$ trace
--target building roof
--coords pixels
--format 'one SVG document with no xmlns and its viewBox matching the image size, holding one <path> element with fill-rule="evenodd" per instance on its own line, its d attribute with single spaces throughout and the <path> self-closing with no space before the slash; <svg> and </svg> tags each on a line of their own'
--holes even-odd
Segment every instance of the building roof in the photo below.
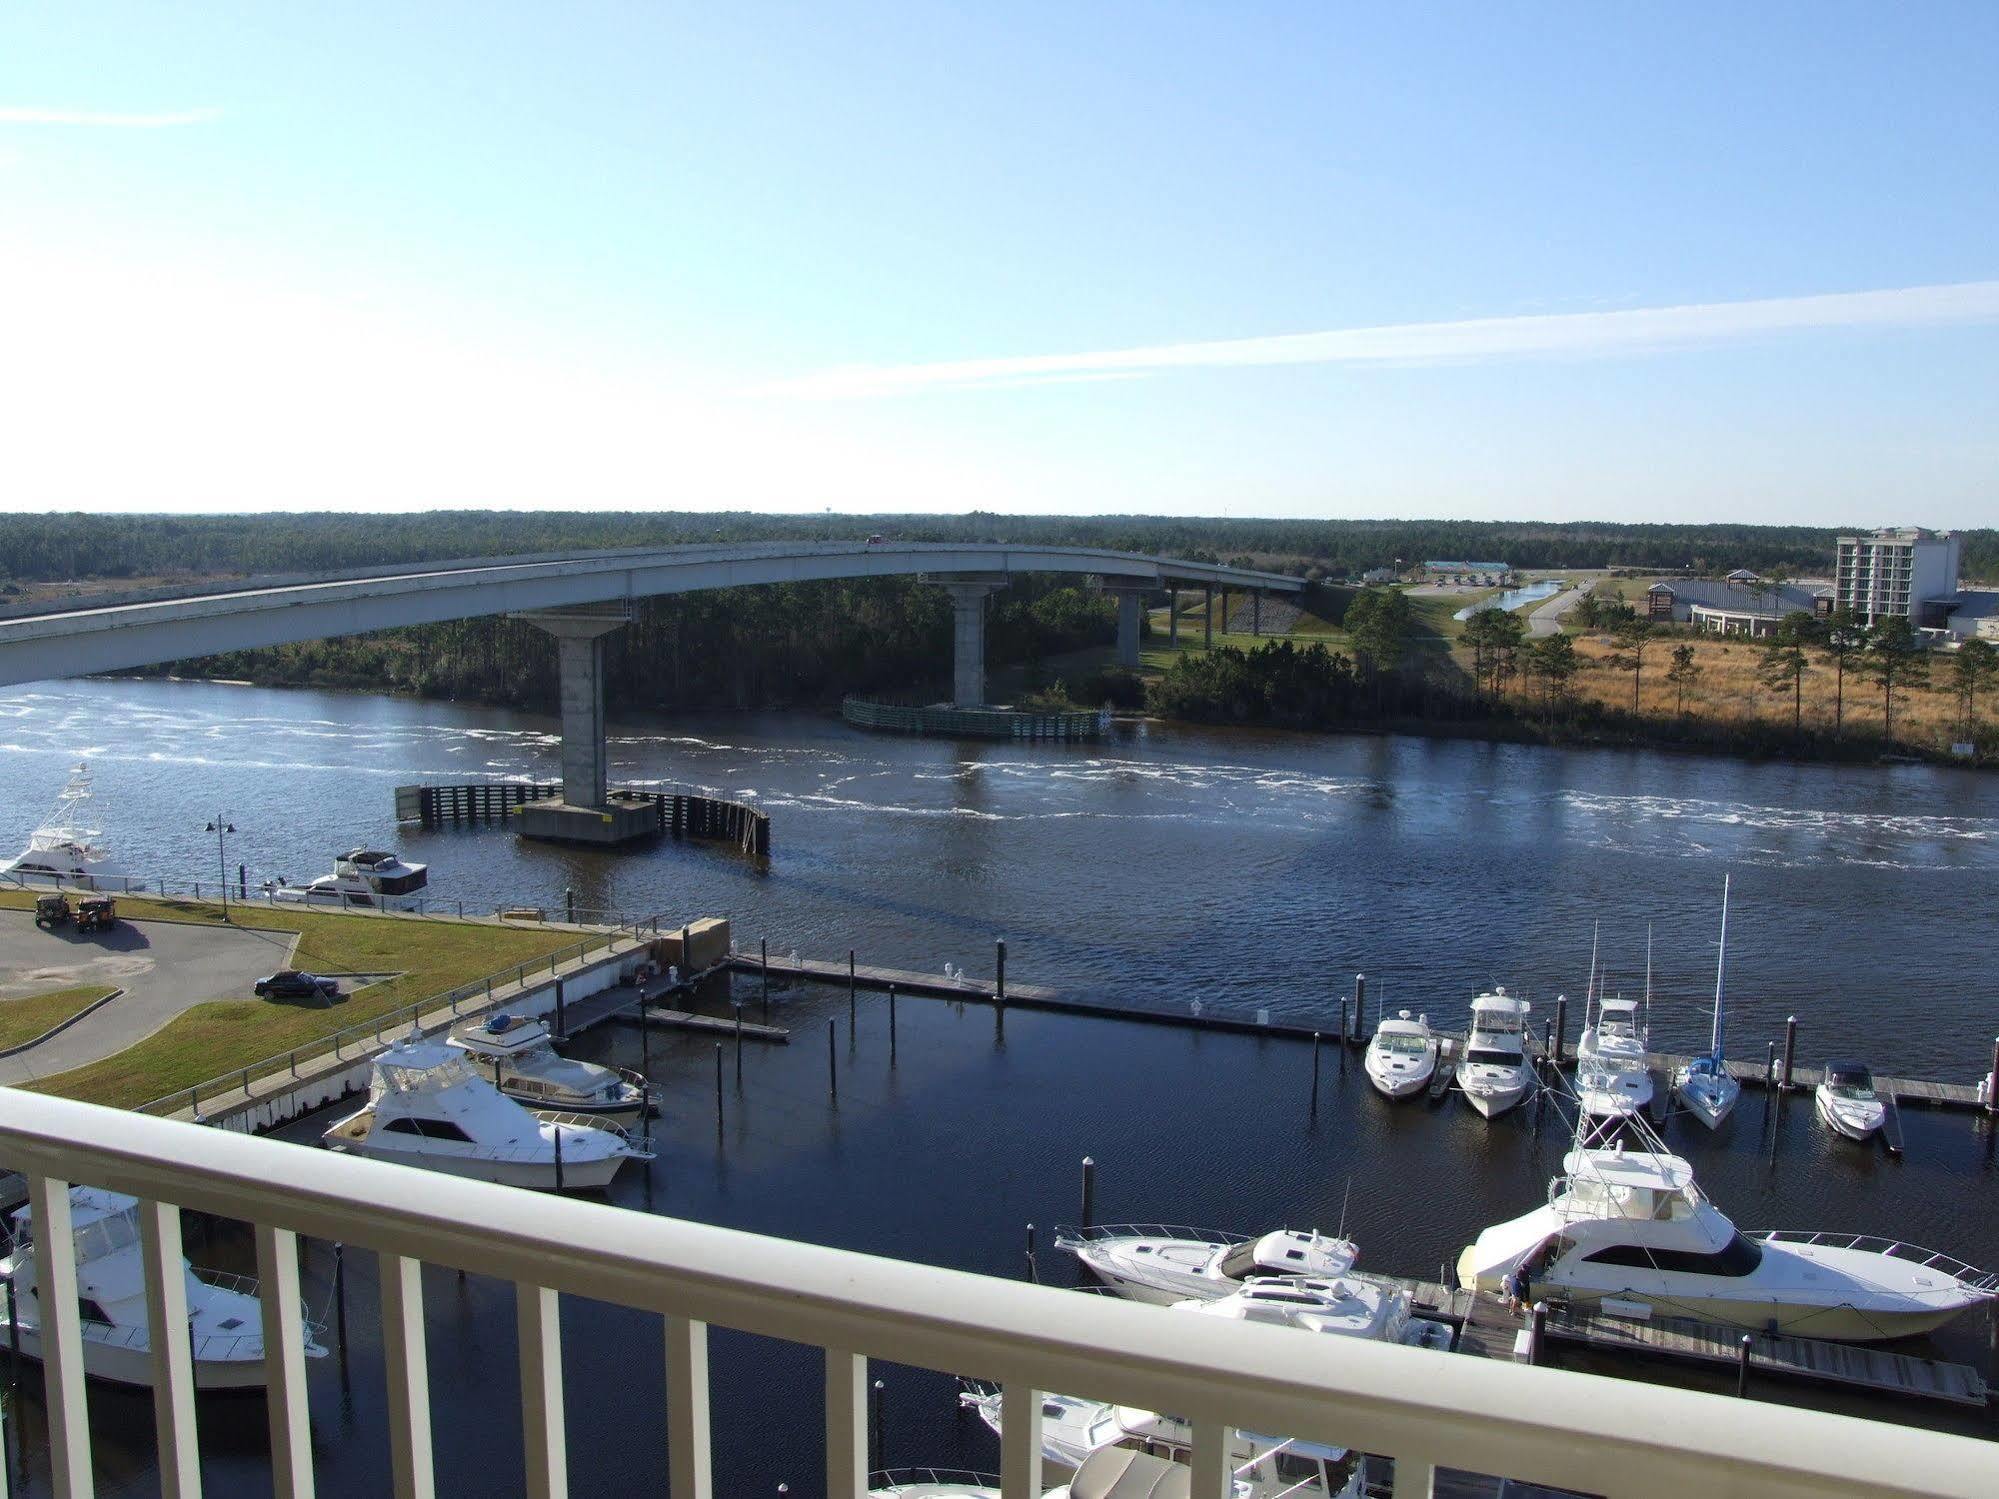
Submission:
<svg viewBox="0 0 1999 1499">
<path fill-rule="evenodd" d="M 1744 582 L 1758 581 L 1760 576 L 1750 569 L 1737 569 L 1729 572 L 1726 576 L 1729 581 Z"/>
<path fill-rule="evenodd" d="M 1689 579 L 1655 584 L 1648 592 L 1665 592 L 1692 606 L 1719 612 L 1779 616 L 1795 611 L 1814 612 L 1818 598 L 1832 592 L 1824 587 L 1808 588 L 1790 584 L 1756 587 L 1722 580 Z"/>
<path fill-rule="evenodd" d="M 1510 571 L 1509 564 L 1502 561 L 1428 561 L 1424 564 L 1427 569 L 1443 571 L 1500 572 Z"/>
<path fill-rule="evenodd" d="M 1957 592 L 1952 600 L 1946 601 L 1953 605 L 1951 612 L 1953 618 L 1982 618 L 1999 617 L 1999 591 L 1983 590 Z"/>
</svg>

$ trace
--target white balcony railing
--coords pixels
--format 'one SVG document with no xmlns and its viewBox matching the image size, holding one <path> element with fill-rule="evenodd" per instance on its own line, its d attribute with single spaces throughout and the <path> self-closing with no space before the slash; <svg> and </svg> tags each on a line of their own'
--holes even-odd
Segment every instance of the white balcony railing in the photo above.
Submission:
<svg viewBox="0 0 1999 1499">
<path fill-rule="evenodd" d="M 553 1198 L 226 1132 L 0 1088 L 0 1159 L 27 1175 L 33 1198 L 45 1334 L 50 1470 L 59 1497 L 91 1494 L 92 1469 L 66 1185 L 87 1182 L 140 1196 L 152 1326 L 166 1330 L 152 1351 L 162 1492 L 169 1499 L 198 1495 L 197 1419 L 180 1279 L 180 1206 L 253 1224 L 272 1370 L 267 1400 L 274 1488 L 281 1497 L 313 1495 L 296 1238 L 308 1234 L 375 1251 L 379 1259 L 394 1493 L 412 1499 L 434 1492 L 421 1266 L 429 1262 L 511 1281 L 516 1287 L 526 1491 L 536 1499 L 565 1495 L 570 1457 L 564 1438 L 558 1296 L 575 1293 L 662 1317 L 668 1468 L 662 1487 L 675 1499 L 710 1499 L 707 1327 L 712 1324 L 824 1349 L 825 1430 L 764 1433 L 763 1442 L 823 1447 L 829 1499 L 861 1499 L 867 1455 L 867 1357 L 998 1381 L 1004 1387 L 1003 1492 L 1010 1499 L 1038 1493 L 1041 1391 L 1079 1392 L 1192 1419 L 1195 1495 L 1224 1495 L 1228 1427 L 1242 1427 L 1391 1456 L 1397 1499 L 1429 1494 L 1439 1466 L 1614 1496 L 1980 1495 L 1999 1493 L 1999 1450 L 1983 1442 L 1789 1407 L 1389 1345 L 1328 1342 L 1280 1328 L 1172 1315 L 1150 1307 L 758 1236 L 581 1200 Z"/>
</svg>

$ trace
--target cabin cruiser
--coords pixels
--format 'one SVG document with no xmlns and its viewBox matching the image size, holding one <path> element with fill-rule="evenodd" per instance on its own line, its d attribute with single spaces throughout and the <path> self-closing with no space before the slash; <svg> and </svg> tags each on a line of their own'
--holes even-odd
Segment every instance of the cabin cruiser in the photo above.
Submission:
<svg viewBox="0 0 1999 1499">
<path fill-rule="evenodd" d="M 1306 1231 L 1280 1230 L 1252 1238 L 1161 1225 L 1116 1225 L 1082 1229 L 1057 1229 L 1057 1247 L 1073 1251 L 1083 1265 L 1121 1297 L 1167 1306 L 1192 1298 L 1212 1301 L 1238 1290 L 1247 1279 L 1260 1276 L 1339 1277 L 1350 1271 L 1359 1256 L 1353 1241 Z"/>
<path fill-rule="evenodd" d="M 1195 1298 L 1176 1303 L 1172 1309 L 1236 1320 L 1287 1326 L 1322 1335 L 1354 1337 L 1448 1350 L 1451 1338 L 1448 1325 L 1411 1315 L 1411 1297 L 1399 1286 L 1369 1277 L 1250 1277 L 1240 1289 L 1214 1301 Z"/>
<path fill-rule="evenodd" d="M 1690 1164 L 1666 1152 L 1653 1134 L 1644 1150 L 1574 1148 L 1565 1158 L 1565 1174 L 1552 1180 L 1546 1206 L 1484 1230 L 1461 1254 L 1456 1271 L 1465 1289 L 1550 1296 L 1616 1313 L 1681 1317 L 1752 1330 L 1774 1330 L 1823 1339 L 1862 1342 L 1921 1335 L 1992 1299 L 1999 1280 L 1949 1257 L 1884 1239 L 1832 1234 L 1742 1233 L 1697 1189 Z"/>
<path fill-rule="evenodd" d="M 476 1179 L 540 1190 L 604 1188 L 626 1160 L 651 1160 L 650 1154 L 635 1147 L 620 1129 L 563 1115 L 542 1119 L 508 1098 L 478 1073 L 465 1051 L 428 1041 L 406 1041 L 377 1056 L 369 1104 L 328 1128 L 322 1140 L 331 1148 Z"/>
<path fill-rule="evenodd" d="M 141 882 L 123 874 L 97 840 L 102 836 L 99 830 L 82 825 L 83 807 L 93 795 L 93 781 L 86 762 L 79 762 L 71 768 L 70 777 L 20 855 L 0 865 L 0 883 L 65 887 L 124 893 L 143 886 Z"/>
<path fill-rule="evenodd" d="M 868 1475 L 868 1499 L 1001 1499 L 1001 1480 L 997 1475 L 961 1470 L 920 1467 L 903 1467 L 876 1471 Z"/>
<path fill-rule="evenodd" d="M 1525 1025 L 1531 1004 L 1507 995 L 1504 986 L 1497 986 L 1492 993 L 1479 995 L 1472 1001 L 1469 1035 L 1456 1080 L 1470 1104 L 1486 1119 L 1504 1112 L 1519 1103 L 1535 1083 L 1535 1074 L 1525 1051 Z"/>
<path fill-rule="evenodd" d="M 1726 1119 L 1740 1097 L 1741 1083 L 1728 1072 L 1723 1046 L 1723 1001 L 1729 880 L 1725 877 L 1710 1053 L 1689 1059 L 1675 1074 L 1673 1091 L 1684 1107 L 1710 1129 L 1716 1129 Z"/>
<path fill-rule="evenodd" d="M 503 1095 L 536 1112 L 553 1111 L 628 1128 L 642 1121 L 650 1107 L 649 1090 L 637 1074 L 563 1057 L 554 1052 L 548 1027 L 540 1020 L 500 1012 L 481 1020 L 466 1020 L 452 1029 L 446 1042 L 489 1070 L 492 1080 Z"/>
<path fill-rule="evenodd" d="M 1394 1100 L 1425 1090 L 1435 1072 L 1440 1046 L 1424 1015 L 1413 1019 L 1405 1008 L 1394 1018 L 1380 1021 L 1366 1051 L 1364 1065 L 1368 1079 L 1378 1091 Z"/>
<path fill-rule="evenodd" d="M 1619 1121 L 1643 1112 L 1652 1102 L 1654 1086 L 1648 1065 L 1646 1032 L 1638 1020 L 1638 1002 L 1620 998 L 1598 1000 L 1596 1024 L 1586 1029 L 1577 1049 L 1576 1089 L 1584 1116 Z"/>
<path fill-rule="evenodd" d="M 146 1389 L 153 1385 L 152 1355 L 137 1198 L 92 1187 L 72 1187 L 69 1194 L 84 1368 L 89 1376 Z M 209 1272 L 195 1273 L 181 1260 L 195 1385 L 201 1389 L 257 1389 L 266 1384 L 263 1330 L 256 1281 Z M 13 1214 L 14 1246 L 0 1264 L 9 1315 L 17 1322 L 21 1351 L 31 1358 L 42 1358 L 38 1269 L 33 1252 L 33 1210 L 25 1206 Z M 307 1324 L 303 1349 L 309 1359 L 326 1356 Z"/>
<path fill-rule="evenodd" d="M 1865 1141 L 1881 1129 L 1885 1119 L 1886 1105 L 1876 1090 L 1869 1069 L 1860 1063 L 1847 1061 L 1829 1063 L 1815 1092 L 1815 1106 L 1820 1119 L 1836 1133 L 1853 1140 Z"/>
<path fill-rule="evenodd" d="M 406 862 L 393 852 L 357 848 L 335 859 L 333 874 L 321 876 L 302 886 L 292 886 L 279 881 L 265 887 L 272 900 L 283 903 L 320 904 L 398 911 L 419 909 L 419 892 L 427 886 L 427 865 Z"/>
</svg>

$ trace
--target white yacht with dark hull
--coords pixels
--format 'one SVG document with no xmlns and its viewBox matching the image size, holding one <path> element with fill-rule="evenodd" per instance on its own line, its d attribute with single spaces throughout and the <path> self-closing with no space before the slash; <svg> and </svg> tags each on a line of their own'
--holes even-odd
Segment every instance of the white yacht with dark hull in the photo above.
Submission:
<svg viewBox="0 0 1999 1499">
<path fill-rule="evenodd" d="M 1650 1150 L 1576 1148 L 1564 1160 L 1566 1174 L 1552 1180 L 1546 1206 L 1484 1230 L 1459 1258 L 1457 1274 L 1464 1288 L 1499 1293 L 1524 1276 L 1528 1294 L 1756 1330 L 1771 1330 L 1824 1339 L 1863 1342 L 1922 1335 L 1993 1299 L 1999 1280 L 1947 1256 L 1886 1240 L 1819 1234 L 1741 1233 L 1696 1187 L 1691 1166 L 1649 1136 Z"/>
<path fill-rule="evenodd" d="M 84 806 L 93 796 L 93 782 L 87 763 L 79 762 L 71 768 L 70 777 L 20 854 L 0 865 L 0 883 L 123 893 L 144 887 L 142 882 L 122 873 L 99 842 L 101 831 L 84 825 Z"/>
<path fill-rule="evenodd" d="M 459 1049 L 426 1041 L 409 1041 L 390 1048 L 376 1059 L 369 1104 L 331 1126 L 321 1138 L 330 1148 L 491 1182 L 540 1190 L 587 1190 L 605 1187 L 626 1161 L 652 1159 L 615 1127 L 565 1116 L 539 1117 L 499 1092 Z"/>
<path fill-rule="evenodd" d="M 636 1073 L 562 1057 L 554 1051 L 548 1026 L 540 1020 L 500 1012 L 484 1019 L 463 1021 L 450 1031 L 447 1044 L 463 1052 L 484 1068 L 504 1096 L 537 1113 L 553 1112 L 626 1128 L 639 1124 L 650 1110 L 650 1090 Z"/>
<path fill-rule="evenodd" d="M 1525 1049 L 1525 1029 L 1531 1004 L 1507 995 L 1504 985 L 1490 993 L 1478 995 L 1472 1002 L 1469 1032 L 1465 1052 L 1457 1071 L 1457 1084 L 1471 1106 L 1488 1119 L 1515 1107 L 1535 1085 L 1535 1074 Z"/>
<path fill-rule="evenodd" d="M 415 910 L 420 906 L 420 892 L 428 885 L 427 865 L 405 861 L 391 851 L 354 849 L 336 858 L 333 872 L 298 886 L 276 883 L 264 887 L 274 901 L 282 903 L 368 908 L 395 911 Z"/>
<path fill-rule="evenodd" d="M 1069 1250 L 1100 1280 L 1123 1298 L 1167 1306 L 1189 1299 L 1214 1300 L 1238 1291 L 1250 1278 L 1274 1276 L 1326 1278 L 1344 1276 L 1357 1261 L 1358 1248 L 1352 1241 L 1311 1231 L 1278 1230 L 1254 1238 L 1165 1225 L 1110 1225 L 1084 1229 L 1058 1228 L 1056 1247 Z"/>
<path fill-rule="evenodd" d="M 1408 1010 L 1400 1010 L 1394 1019 L 1384 1019 L 1378 1024 L 1365 1053 L 1364 1068 L 1371 1084 L 1387 1098 L 1400 1099 L 1425 1091 L 1435 1071 L 1441 1044 L 1428 1025 L 1426 1015 L 1412 1019 Z"/>
<path fill-rule="evenodd" d="M 89 1376 L 142 1389 L 153 1386 L 152 1349 L 136 1197 L 97 1188 L 70 1188 L 71 1233 L 74 1243 L 84 1369 Z M 195 1385 L 202 1390 L 260 1390 L 267 1383 L 260 1301 L 256 1282 L 206 1271 L 197 1273 L 182 1262 Z M 16 1321 L 22 1354 L 38 1360 L 43 1356 L 32 1209 L 23 1207 L 13 1215 L 14 1248 L 0 1263 L 0 1301 Z M 307 1324 L 303 1348 L 308 1359 L 327 1355 Z"/>
</svg>

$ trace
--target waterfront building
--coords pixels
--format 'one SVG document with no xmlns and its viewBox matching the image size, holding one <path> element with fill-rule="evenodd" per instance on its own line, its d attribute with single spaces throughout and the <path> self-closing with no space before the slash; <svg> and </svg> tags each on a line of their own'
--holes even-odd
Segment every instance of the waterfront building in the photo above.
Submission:
<svg viewBox="0 0 1999 1499">
<path fill-rule="evenodd" d="M 1732 574 L 1729 580 L 1689 579 L 1655 583 L 1647 591 L 1645 617 L 1656 623 L 1690 623 L 1703 630 L 1718 634 L 1760 637 L 1772 634 L 1785 615 L 1803 611 L 1822 618 L 1832 613 L 1833 592 L 1825 587 L 1755 581 L 1735 581 Z"/>
<path fill-rule="evenodd" d="M 1425 576 L 1434 581 L 1469 583 L 1483 583 L 1494 586 L 1504 585 L 1510 579 L 1512 572 L 1510 565 L 1503 561 L 1431 560 L 1423 564 Z"/>
<path fill-rule="evenodd" d="M 1867 626 L 1892 615 L 1907 618 L 1917 628 L 1943 628 L 1959 586 L 1960 539 L 1956 534 L 1906 526 L 1838 537 L 1835 573 L 1835 601 Z"/>
</svg>

